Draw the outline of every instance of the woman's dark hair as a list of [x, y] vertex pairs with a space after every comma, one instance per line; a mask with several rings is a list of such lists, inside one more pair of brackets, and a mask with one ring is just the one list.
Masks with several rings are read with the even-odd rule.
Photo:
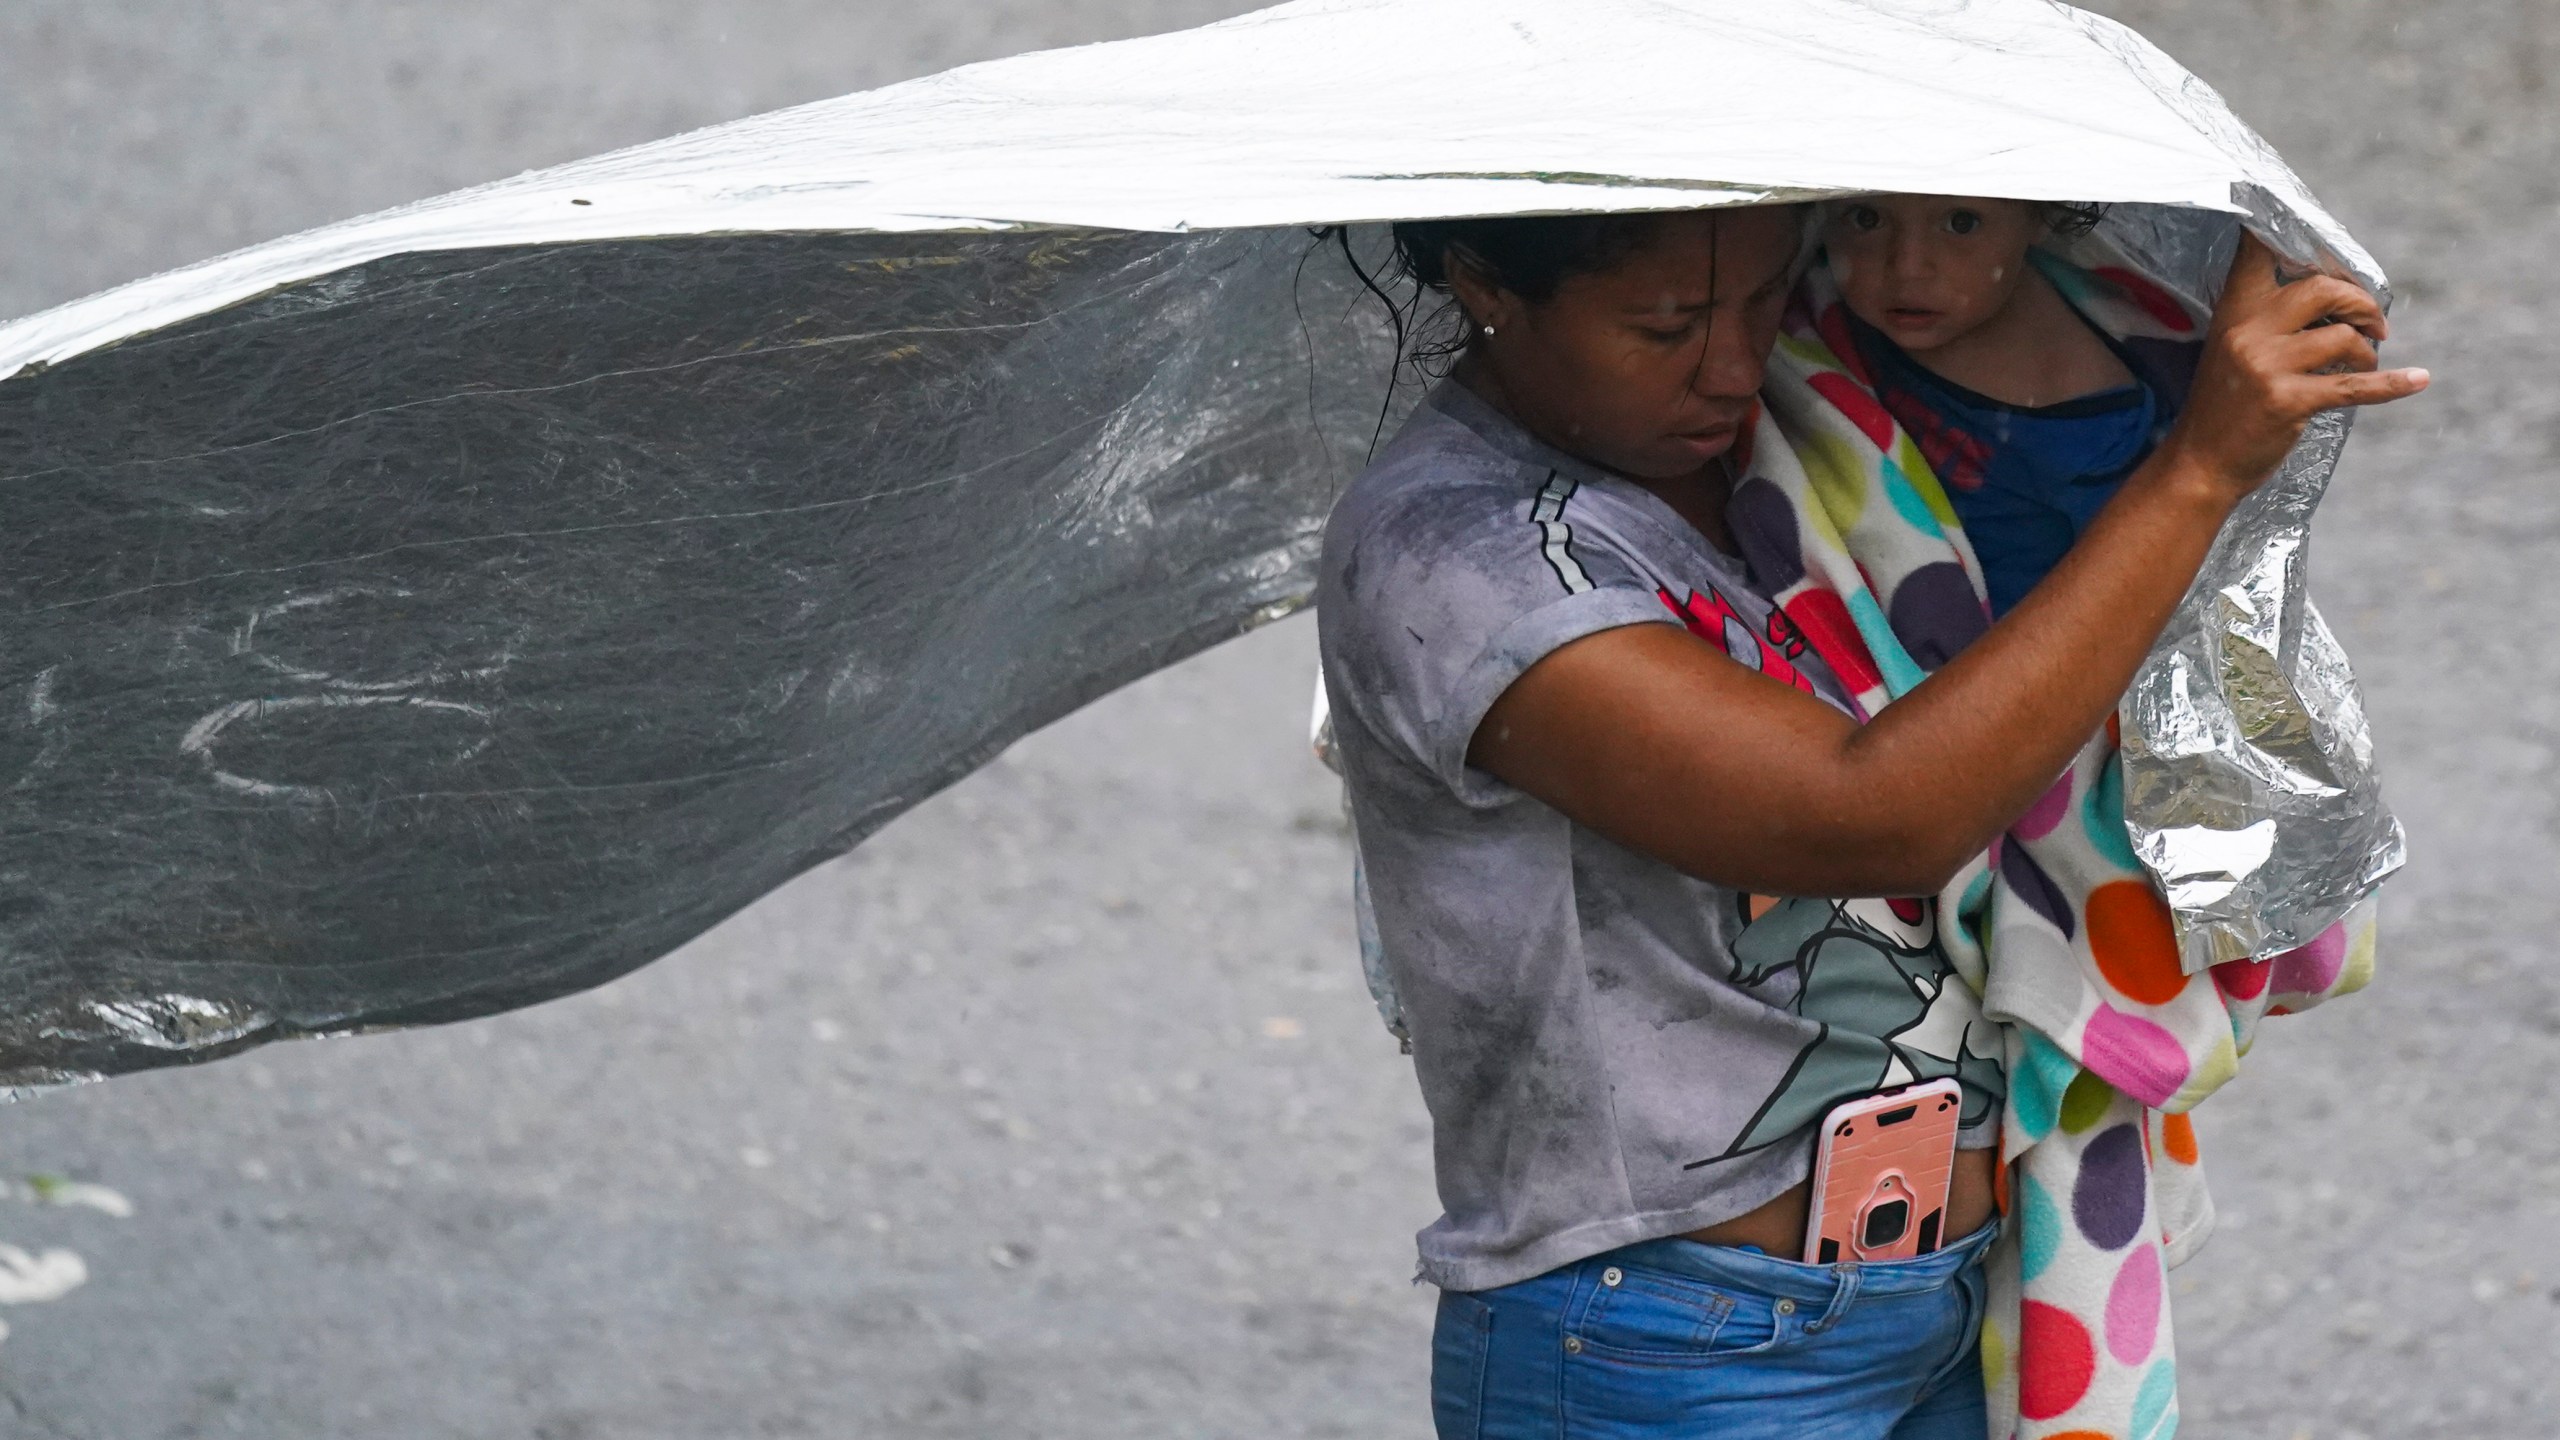
[[[1393, 332], [1395, 358], [1376, 437], [1382, 437], [1408, 368], [1425, 386], [1446, 376], [1471, 343], [1473, 326], [1452, 292], [1451, 267], [1461, 264], [1489, 282], [1535, 305], [1551, 301], [1568, 278], [1608, 271], [1646, 248], [1668, 216], [1656, 213], [1557, 216], [1521, 216], [1398, 222], [1391, 225], [1391, 250], [1380, 265], [1363, 264], [1348, 227], [1328, 227], [1314, 232], [1319, 244], [1334, 241], [1358, 282], [1383, 306]], [[1439, 302], [1425, 314], [1424, 301], [1433, 295]]]
[[1392, 227], [1398, 273], [1420, 285], [1446, 293], [1450, 290], [1450, 263], [1464, 264], [1490, 282], [1535, 304], [1550, 301], [1566, 278], [1607, 271], [1642, 249], [1652, 238], [1663, 217], [1650, 214], [1546, 216], [1399, 222]]
[[[1397, 222], [1391, 226], [1392, 251], [1378, 267], [1363, 264], [1346, 226], [1320, 231], [1317, 238], [1335, 240], [1357, 280], [1383, 305], [1394, 334], [1396, 360], [1386, 408], [1391, 411], [1403, 371], [1409, 367], [1425, 383], [1444, 378], [1470, 341], [1472, 326], [1452, 294], [1450, 266], [1463, 264], [1488, 281], [1535, 304], [1552, 300], [1565, 280], [1610, 269], [1642, 250], [1664, 218], [1654, 214], [1507, 217]], [[1437, 295], [1438, 303], [1425, 313], [1425, 298]]]

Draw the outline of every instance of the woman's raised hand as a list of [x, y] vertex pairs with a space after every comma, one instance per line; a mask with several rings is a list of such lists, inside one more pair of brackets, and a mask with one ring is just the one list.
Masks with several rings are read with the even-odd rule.
[[2377, 300], [2350, 280], [2320, 273], [2286, 283], [2280, 258], [2254, 235], [2244, 233], [2219, 302], [2184, 415], [2169, 443], [2194, 473], [2215, 482], [2234, 501], [2269, 479], [2320, 411], [2395, 401], [2426, 389], [2431, 379], [2424, 369], [2380, 370], [2377, 346], [2388, 334], [2388, 323]]

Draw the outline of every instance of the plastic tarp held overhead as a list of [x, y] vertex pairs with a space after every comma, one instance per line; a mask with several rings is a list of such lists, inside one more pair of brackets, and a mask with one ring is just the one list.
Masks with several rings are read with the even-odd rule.
[[[1689, 208], [1889, 190], [2110, 202], [2109, 236], [2163, 277], [2209, 293], [2243, 218], [2289, 253], [2383, 284], [2374, 264], [2209, 90], [2123, 27], [2036, 0], [1308, 0], [1191, 32], [1002, 61], [703, 131], [278, 241], [0, 326], [0, 1082], [34, 1085], [202, 1058], [275, 1038], [484, 1015], [597, 984], [659, 957], [1078, 704], [1303, 603], [1327, 506], [1364, 460], [1394, 362], [1379, 314], [1319, 225], [1373, 256], [1391, 218]], [[2345, 436], [2331, 421], [2237, 521], [2125, 705], [2129, 813], [2195, 965], [2308, 940], [2399, 863], [2350, 677], [2302, 593], [2306, 523]]]

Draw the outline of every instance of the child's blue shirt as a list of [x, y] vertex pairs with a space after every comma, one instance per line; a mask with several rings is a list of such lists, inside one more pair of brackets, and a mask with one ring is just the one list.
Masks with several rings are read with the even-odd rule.
[[[2173, 406], [2145, 380], [2049, 407], [2019, 407], [1992, 399], [1930, 372], [1883, 334], [1852, 317], [1852, 326], [1880, 396], [1929, 457], [1980, 563], [1994, 617], [2004, 615], [2056, 566], [2131, 472], [2148, 457], [2174, 421]], [[2144, 371], [2119, 351], [2137, 377]]]

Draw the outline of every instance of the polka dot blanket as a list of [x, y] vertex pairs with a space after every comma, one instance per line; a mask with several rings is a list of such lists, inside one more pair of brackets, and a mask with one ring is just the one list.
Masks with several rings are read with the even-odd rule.
[[[2372, 900], [2300, 951], [2183, 974], [2167, 908], [2127, 841], [2113, 721], [2040, 801], [1941, 895], [1941, 935], [1990, 1019], [2004, 1026], [2010, 1080], [2004, 1120], [2003, 1234], [1990, 1259], [1992, 1306], [1982, 1334], [1995, 1440], [2167, 1440], [2177, 1429], [2176, 1371], [2164, 1274], [2204, 1240], [2213, 1219], [2188, 1111], [2234, 1075], [2260, 1020], [2361, 988], [2374, 963]], [[1982, 575], [1927, 455], [1928, 417], [1890, 410], [1864, 370], [1831, 279], [1818, 266], [1793, 298], [1730, 509], [1738, 543], [1794, 630], [1832, 665], [1871, 717], [1989, 629]], [[2208, 309], [2149, 279], [2093, 238], [2037, 262], [2082, 312], [2133, 350], [2182, 351], [2189, 374]]]

